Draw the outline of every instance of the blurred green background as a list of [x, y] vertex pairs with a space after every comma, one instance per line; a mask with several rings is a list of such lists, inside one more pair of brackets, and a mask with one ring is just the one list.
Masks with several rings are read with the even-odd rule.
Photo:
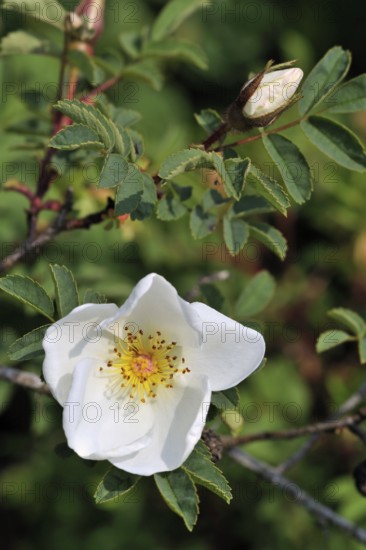
[[[218, 234], [201, 241], [192, 241], [186, 217], [170, 225], [155, 219], [139, 222], [125, 221], [120, 228], [106, 229], [105, 224], [65, 235], [14, 268], [14, 272], [30, 275], [52, 290], [49, 262], [63, 263], [74, 271], [81, 291], [92, 288], [106, 294], [109, 300], [121, 304], [139, 278], [155, 270], [174, 284], [182, 297], [187, 295], [201, 277], [226, 268], [231, 273], [228, 280], [216, 284], [226, 298], [224, 311], [230, 314], [235, 299], [252, 274], [266, 268], [277, 278], [278, 290], [269, 307], [256, 319], [267, 340], [267, 366], [240, 386], [245, 433], [268, 429], [288, 428], [323, 419], [336, 409], [365, 379], [354, 346], [347, 345], [319, 357], [314, 350], [317, 334], [330, 326], [325, 312], [335, 306], [351, 307], [366, 315], [366, 260], [365, 183], [361, 175], [346, 171], [324, 157], [306, 141], [298, 127], [288, 131], [308, 159], [316, 180], [315, 192], [307, 205], [291, 209], [287, 221], [275, 216], [271, 219], [289, 240], [288, 259], [282, 263], [262, 248], [230, 258]], [[167, 509], [149, 478], [126, 501], [96, 506], [91, 496], [108, 463], [90, 464], [74, 456], [66, 458], [54, 451], [64, 441], [60, 408], [52, 400], [0, 382], [1, 476], [2, 547], [20, 550], [37, 548], [107, 550], [131, 548], [138, 550], [150, 549], [209, 550], [223, 547], [259, 550], [314, 548], [337, 549], [362, 547], [341, 532], [318, 523], [285, 493], [276, 490], [224, 457], [221, 465], [233, 487], [234, 498], [230, 507], [205, 490], [200, 491], [201, 515], [192, 535], [187, 533], [180, 519]], [[270, 57], [279, 62], [295, 58], [306, 73], [329, 48], [338, 44], [353, 51], [353, 61], [349, 77], [359, 75], [364, 69], [364, 26], [357, 1], [255, 1], [215, 0], [210, 8], [203, 0], [201, 9], [181, 27], [178, 34], [204, 47], [210, 62], [207, 73], [178, 63], [168, 65], [166, 84], [160, 93], [143, 84], [123, 82], [113, 96], [120, 104], [140, 111], [144, 117], [137, 127], [145, 137], [146, 152], [153, 172], [168, 154], [204, 138], [192, 114], [208, 106], [223, 112], [251, 71], [259, 70]], [[38, 87], [44, 91], [57, 81], [58, 63], [51, 58], [23, 56], [0, 59], [0, 76], [4, 85], [16, 83], [3, 101], [0, 122], [2, 181], [18, 177], [33, 187], [36, 175], [24, 149], [24, 134], [5, 132], [18, 115], [20, 121], [23, 109], [34, 109], [46, 136], [49, 131], [48, 112], [51, 96], [35, 103], [31, 91]], [[365, 499], [355, 490], [352, 469], [366, 457], [359, 440], [345, 432], [337, 436], [324, 434], [304, 461], [290, 472], [291, 479], [353, 522], [366, 524]], [[97, 45], [99, 54], [115, 55], [119, 34], [150, 24], [164, 2], [107, 0], [106, 31]], [[0, 222], [3, 257], [24, 237], [26, 200], [12, 193], [1, 192]], [[5, 351], [15, 338], [42, 323], [26, 309], [2, 294], [1, 364], [10, 364]], [[97, 209], [106, 198], [95, 191], [92, 174], [85, 191], [85, 174], [76, 169], [70, 181], [62, 177], [49, 196], [62, 197], [68, 185], [74, 184], [77, 208], [82, 216]], [[302, 440], [250, 445], [248, 451], [271, 463], [279, 463], [299, 447]], [[338, 117], [348, 123], [364, 141], [366, 136], [366, 114]], [[33, 24], [7, 12], [0, 28], [4, 33]], [[258, 142], [244, 150], [264, 168], [270, 160]], [[35, 361], [20, 366], [40, 374], [41, 364]], [[296, 107], [281, 117], [283, 123], [296, 117]], [[51, 216], [44, 215], [41, 220], [46, 224]], [[69, 10], [75, 4], [62, 2]]]

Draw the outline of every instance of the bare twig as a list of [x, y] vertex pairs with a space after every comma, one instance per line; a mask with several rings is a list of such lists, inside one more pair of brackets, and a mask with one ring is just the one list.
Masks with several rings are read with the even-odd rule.
[[38, 235], [32, 238], [28, 238], [25, 242], [20, 245], [10, 254], [3, 259], [0, 263], [0, 273], [3, 273], [14, 266], [19, 261], [27, 257], [32, 252], [39, 249], [50, 241], [61, 232], [77, 229], [87, 229], [92, 225], [100, 223], [105, 220], [111, 210], [113, 210], [114, 204], [113, 200], [109, 198], [105, 207], [101, 210], [79, 219], [67, 219], [67, 215], [71, 209], [71, 205], [66, 201], [59, 213], [54, 223]]
[[264, 440], [291, 439], [301, 437], [310, 434], [333, 433], [345, 428], [351, 429], [366, 419], [366, 407], [362, 407], [356, 414], [337, 420], [332, 420], [316, 423], [301, 427], [287, 430], [267, 431], [246, 435], [231, 437], [222, 437], [222, 442], [225, 447], [233, 447], [239, 445], [251, 443]]
[[[345, 414], [346, 414], [361, 404], [366, 396], [366, 383], [364, 383], [340, 406], [336, 414], [331, 416], [329, 420], [336, 420]], [[296, 464], [307, 454], [319, 438], [321, 434], [313, 434], [307, 442], [290, 457], [287, 460], [277, 467], [277, 470], [282, 473], [293, 467]]]
[[98, 95], [109, 89], [122, 80], [123, 76], [124, 75], [118, 75], [116, 76], [111, 78], [92, 89], [90, 91], [80, 98], [80, 101], [85, 102], [89, 102]]
[[229, 451], [229, 455], [242, 466], [255, 473], [265, 480], [277, 487], [284, 490], [288, 494], [292, 496], [295, 502], [302, 505], [315, 515], [316, 518], [323, 523], [326, 521], [341, 529], [362, 543], [366, 544], [366, 530], [352, 523], [336, 513], [328, 507], [317, 501], [297, 485], [280, 474], [275, 468], [260, 461], [241, 450], [237, 448], [233, 448]]
[[29, 372], [23, 371], [15, 368], [4, 366], [0, 366], [0, 379], [2, 379], [18, 385], [32, 390], [38, 393], [44, 394], [51, 395], [50, 389], [46, 383], [42, 382], [40, 378], [36, 374]]

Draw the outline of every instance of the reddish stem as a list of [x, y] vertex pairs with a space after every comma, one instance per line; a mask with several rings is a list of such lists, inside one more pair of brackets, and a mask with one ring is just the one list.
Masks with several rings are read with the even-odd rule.
[[17, 192], [28, 198], [29, 202], [33, 200], [34, 196], [33, 192], [25, 185], [21, 183], [16, 182], [6, 186], [4, 188], [5, 191], [12, 191]]
[[207, 138], [202, 142], [203, 148], [207, 151], [211, 145], [222, 138], [228, 131], [228, 126], [226, 122], [224, 122]]
[[85, 103], [89, 103], [94, 97], [103, 92], [109, 89], [119, 82], [122, 78], [122, 75], [118, 75], [109, 79], [103, 83], [97, 86], [91, 90], [86, 94], [80, 98], [80, 102], [81, 101]]
[[300, 118], [293, 121], [282, 126], [276, 128], [272, 130], [262, 132], [262, 133], [239, 140], [235, 142], [232, 142], [221, 147], [216, 148], [215, 151], [224, 148], [233, 147], [241, 145], [262, 139], [263, 136], [265, 136], [282, 131], [295, 126], [299, 124], [305, 118]]

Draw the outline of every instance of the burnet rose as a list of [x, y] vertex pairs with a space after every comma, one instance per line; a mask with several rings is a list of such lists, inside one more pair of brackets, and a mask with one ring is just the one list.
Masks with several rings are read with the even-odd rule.
[[83, 458], [98, 460], [106, 459], [117, 467], [134, 474], [147, 475], [175, 469], [185, 461], [201, 436], [211, 398], [211, 392], [226, 389], [236, 385], [253, 372], [261, 364], [265, 349], [263, 337], [257, 332], [240, 324], [202, 303], [189, 303], [179, 297], [175, 288], [162, 277], [153, 273], [139, 281], [124, 304], [119, 308], [113, 304], [87, 304], [77, 307], [47, 330], [43, 343], [45, 354], [43, 369], [44, 376], [54, 396], [63, 407], [63, 426], [69, 446]]
[[227, 118], [231, 127], [242, 131], [250, 129], [252, 127], [262, 127], [267, 126], [275, 121], [281, 113], [301, 97], [296, 92], [303, 77], [303, 71], [299, 68], [294, 67], [283, 69], [276, 69], [276, 67], [291, 66], [292, 62], [286, 63], [282, 65], [274, 66], [269, 62], [264, 70], [245, 83], [241, 90], [239, 95], [235, 101], [229, 108]]

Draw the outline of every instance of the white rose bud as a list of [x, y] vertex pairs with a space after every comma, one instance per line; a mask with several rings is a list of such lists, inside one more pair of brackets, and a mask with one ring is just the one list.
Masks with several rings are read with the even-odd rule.
[[303, 71], [298, 68], [287, 69], [270, 72], [264, 75], [259, 86], [254, 93], [246, 103], [243, 108], [243, 115], [248, 119], [267, 116], [281, 108], [286, 107], [292, 97], [295, 93], [303, 76]]
[[267, 126], [275, 121], [281, 113], [299, 99], [300, 96], [296, 92], [303, 76], [303, 71], [299, 68], [289, 68], [277, 70], [275, 66], [271, 68], [271, 62], [266, 68], [244, 84], [237, 99], [229, 108], [227, 116], [228, 122], [231, 127], [243, 131], [247, 130], [253, 127], [260, 127]]

